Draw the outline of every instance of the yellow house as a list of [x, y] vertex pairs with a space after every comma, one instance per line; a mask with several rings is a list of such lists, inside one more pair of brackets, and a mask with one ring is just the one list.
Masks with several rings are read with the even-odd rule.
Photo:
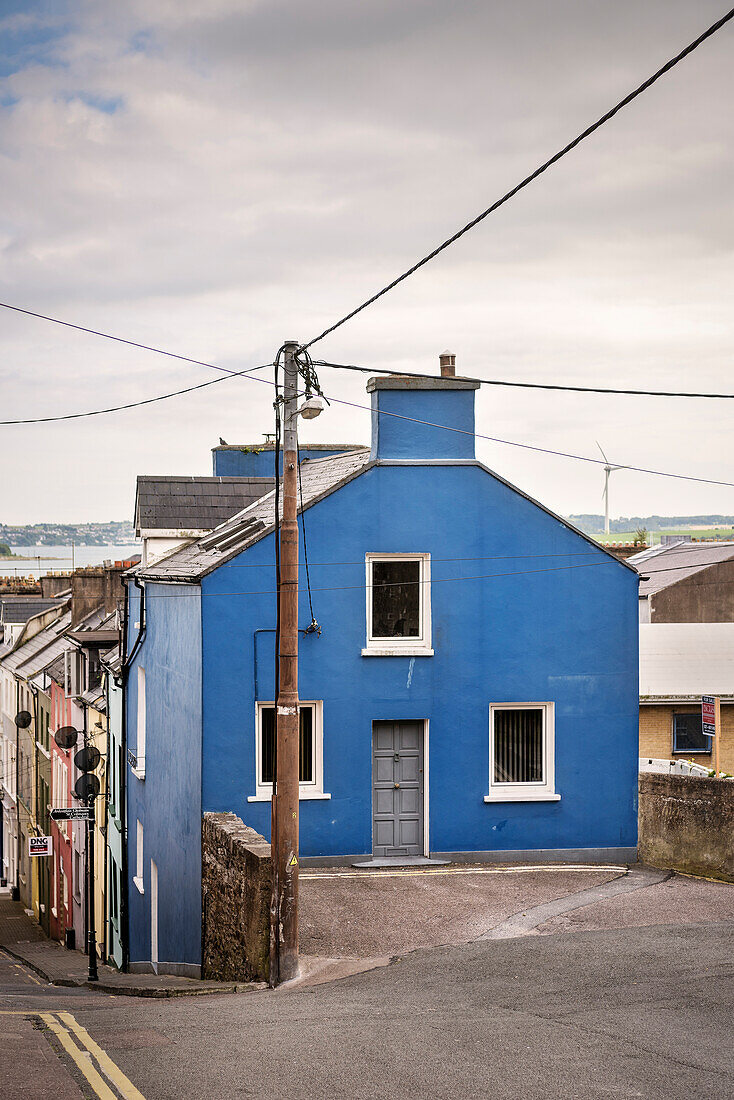
[[662, 623], [640, 624], [640, 760], [691, 760], [709, 769], [714, 769], [715, 753], [712, 739], [703, 734], [701, 715], [701, 696], [710, 695], [721, 699], [721, 734], [719, 748], [719, 767], [723, 771], [734, 775], [734, 622]]

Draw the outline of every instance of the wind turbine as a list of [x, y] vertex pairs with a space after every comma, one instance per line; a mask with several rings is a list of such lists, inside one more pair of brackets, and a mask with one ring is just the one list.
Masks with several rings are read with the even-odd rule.
[[597, 445], [606, 463], [604, 467], [605, 475], [605, 482], [602, 496], [603, 496], [605, 504], [605, 535], [609, 535], [610, 531], [609, 510], [609, 499], [608, 495], [610, 473], [623, 467], [613, 466], [609, 462], [598, 441]]

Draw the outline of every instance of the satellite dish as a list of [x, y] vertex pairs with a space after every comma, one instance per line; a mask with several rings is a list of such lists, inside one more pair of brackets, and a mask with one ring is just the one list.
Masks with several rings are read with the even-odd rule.
[[23, 710], [18, 713], [15, 718], [15, 725], [20, 729], [27, 729], [31, 725], [32, 719], [31, 712]]
[[83, 773], [92, 772], [96, 769], [100, 761], [101, 757], [100, 751], [93, 745], [82, 747], [75, 755], [74, 762], [78, 769]]
[[78, 737], [78, 733], [74, 726], [65, 726], [59, 728], [54, 735], [54, 739], [59, 748], [66, 750], [73, 748], [77, 741]]
[[93, 774], [83, 773], [77, 780], [74, 787], [74, 791], [77, 798], [83, 802], [89, 802], [100, 793], [100, 782], [97, 776]]

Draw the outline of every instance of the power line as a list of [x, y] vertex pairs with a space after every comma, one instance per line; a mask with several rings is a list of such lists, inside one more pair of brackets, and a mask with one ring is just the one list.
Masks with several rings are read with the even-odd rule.
[[[93, 335], [219, 371], [231, 376], [246, 376], [248, 380], [263, 383], [273, 388], [275, 382], [262, 378], [257, 378], [245, 372], [238, 372], [222, 366], [180, 355], [157, 347], [144, 344], [55, 318], [19, 307], [0, 302], [0, 308], [5, 308]], [[604, 466], [604, 461], [589, 457], [499, 438], [381, 410], [379, 415], [395, 417], [423, 425], [460, 433], [500, 444]], [[638, 467], [627, 464], [614, 463], [621, 469], [701, 483], [734, 487], [734, 483]], [[341, 399], [331, 397], [330, 402], [369, 411], [371, 407]], [[69, 415], [60, 419], [70, 419], [83, 416], [97, 415], [112, 409]], [[22, 421], [0, 422], [0, 426], [7, 426], [11, 424], [43, 422], [43, 418]]]
[[[552, 572], [563, 572], [625, 563], [608, 554], [603, 561], [564, 566], [551, 566], [546, 568], [503, 572], [470, 576], [432, 577], [428, 580], [421, 580], [409, 582], [383, 582], [376, 584], [365, 583], [349, 585], [318, 587], [313, 588], [313, 592], [327, 592], [360, 591], [400, 586], [406, 584], [415, 585], [434, 584], [537, 575]], [[164, 595], [146, 594], [146, 599], [165, 599], [215, 597], [223, 596], [229, 598], [233, 596], [244, 597], [267, 595], [272, 595], [272, 588], [264, 590], [215, 592], [189, 592]], [[672, 572], [691, 569], [690, 565], [673, 566], [665, 572]], [[173, 585], [188, 583], [188, 581], [178, 581], [160, 578], [163, 583]], [[651, 579], [645, 571], [644, 564], [638, 572], [640, 579]], [[704, 585], [720, 585], [719, 581], [713, 582], [699, 582], [699, 586]], [[156, 583], [156, 578], [149, 578], [152, 583]], [[629, 567], [637, 572], [636, 566]]]
[[0, 426], [6, 426], [58, 422], [102, 415], [134, 408], [163, 401], [227, 381], [232, 377], [239, 377], [264, 368], [262, 365], [239, 371], [230, 373], [206, 382], [146, 399], [121, 405], [94, 410], [48, 417], [8, 420], [0, 421]]
[[[483, 385], [529, 389], [535, 389], [619, 395], [628, 395], [662, 397], [721, 399], [734, 399], [734, 393], [715, 393], [680, 391], [667, 391], [627, 389], [531, 382], [526, 382], [481, 378], [473, 375], [469, 380], [479, 382]], [[395, 371], [383, 372], [372, 368], [349, 364], [333, 363], [322, 360], [316, 360], [314, 366], [373, 374], [387, 373], [393, 376], [435, 380], [437, 376], [418, 372]]]
[[[390, 416], [423, 425], [470, 436], [479, 439], [532, 451], [594, 464], [601, 466], [607, 465], [604, 460], [551, 449], [525, 443], [507, 440], [451, 426], [436, 423], [379, 409], [378, 416]], [[616, 469], [624, 469], [636, 472], [734, 488], [734, 482], [703, 478], [693, 476], [638, 467], [621, 463], [615, 463]], [[370, 411], [371, 407], [331, 397], [332, 402]]]
[[734, 17], [734, 7], [696, 39], [592, 124], [509, 191], [412, 266], [354, 309], [302, 346], [301, 350], [307, 349], [346, 323], [408, 278], [507, 202], [612, 118], [719, 30]]

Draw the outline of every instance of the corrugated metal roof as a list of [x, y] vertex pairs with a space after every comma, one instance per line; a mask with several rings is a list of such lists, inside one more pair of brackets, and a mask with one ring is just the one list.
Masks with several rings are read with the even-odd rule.
[[642, 552], [627, 559], [645, 579], [640, 580], [640, 597], [649, 596], [716, 564], [734, 559], [734, 542], [718, 543], [697, 543], [683, 542], [672, 546], [656, 548]]
[[137, 477], [135, 520], [137, 534], [144, 530], [208, 531], [226, 521], [269, 491], [273, 485], [273, 479], [266, 477], [209, 476], [205, 477], [147, 476]]
[[699, 698], [703, 694], [734, 697], [734, 623], [652, 624], [640, 625], [640, 699], [671, 699]]
[[[158, 581], [195, 581], [236, 555], [275, 528], [274, 490], [204, 537], [148, 567], [140, 567], [134, 571], [139, 576]], [[307, 508], [366, 470], [370, 462], [370, 451], [362, 450], [317, 460], [305, 460], [301, 467], [303, 508]]]

